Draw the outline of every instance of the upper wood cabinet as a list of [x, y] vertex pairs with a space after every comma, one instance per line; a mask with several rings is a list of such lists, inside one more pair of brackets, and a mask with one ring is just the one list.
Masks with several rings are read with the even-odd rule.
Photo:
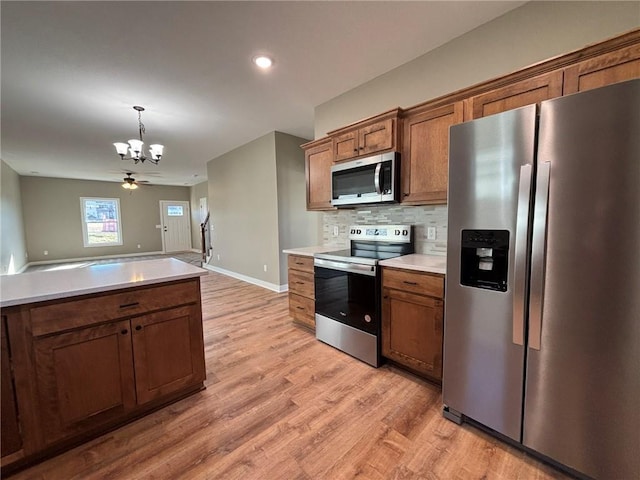
[[605, 54], [581, 62], [565, 69], [563, 94], [569, 94], [596, 88], [615, 83], [640, 77], [640, 45], [636, 44]]
[[332, 163], [386, 151], [401, 151], [401, 203], [408, 205], [438, 204], [447, 202], [449, 127], [462, 121], [468, 121], [585, 90], [640, 77], [640, 28], [614, 38], [530, 66], [504, 76], [486, 81], [428, 101], [405, 110], [399, 108], [328, 133], [327, 137], [305, 145], [307, 164], [307, 209], [312, 210], [331, 210], [331, 177], [330, 170]]
[[306, 200], [308, 210], [328, 210], [333, 208], [331, 204], [331, 167], [334, 158], [333, 151], [333, 144], [331, 138], [324, 138], [324, 139], [301, 145], [305, 152], [306, 192], [307, 193]]
[[333, 141], [334, 161], [337, 162], [357, 157], [369, 155], [380, 152], [397, 150], [399, 131], [398, 125], [400, 109], [395, 109], [370, 119], [366, 120], [342, 129], [330, 132], [329, 134]]
[[472, 97], [466, 101], [468, 105], [465, 114], [465, 121], [479, 118], [547, 100], [561, 96], [563, 91], [563, 71], [554, 71], [531, 78], [515, 82], [503, 87]]
[[401, 202], [405, 204], [442, 204], [447, 202], [449, 139], [449, 126], [463, 122], [463, 101], [427, 110], [421, 109], [407, 111], [403, 121], [404, 131], [401, 158], [402, 197]]

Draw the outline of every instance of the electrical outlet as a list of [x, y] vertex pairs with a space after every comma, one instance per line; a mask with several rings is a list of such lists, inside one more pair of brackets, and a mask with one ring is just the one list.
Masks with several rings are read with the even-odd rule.
[[44, 250], [44, 252], [43, 252], [45, 256], [47, 256], [49, 252], [47, 251], [49, 250]]
[[437, 235], [436, 231], [436, 227], [428, 227], [427, 232], [427, 239], [430, 240], [436, 240]]
[[339, 226], [335, 225], [333, 228], [333, 236], [335, 237], [339, 236]]
[[217, 259], [219, 262], [220, 258], [220, 254], [217, 254]]
[[264, 272], [267, 272], [267, 264], [264, 264], [263, 269], [264, 267]]
[[140, 249], [141, 247], [141, 245], [139, 244], [137, 244], [137, 248]]

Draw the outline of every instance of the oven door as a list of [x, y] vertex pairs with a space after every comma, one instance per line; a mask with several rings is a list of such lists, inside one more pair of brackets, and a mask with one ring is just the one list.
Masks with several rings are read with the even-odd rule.
[[378, 301], [377, 274], [375, 266], [333, 261], [315, 258], [315, 305], [316, 313], [370, 334], [378, 337], [380, 328]]

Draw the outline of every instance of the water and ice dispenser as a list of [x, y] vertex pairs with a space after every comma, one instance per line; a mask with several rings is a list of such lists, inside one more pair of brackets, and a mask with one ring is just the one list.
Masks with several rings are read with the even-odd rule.
[[509, 239], [509, 230], [462, 230], [461, 255], [461, 284], [468, 286], [505, 292], [507, 288]]

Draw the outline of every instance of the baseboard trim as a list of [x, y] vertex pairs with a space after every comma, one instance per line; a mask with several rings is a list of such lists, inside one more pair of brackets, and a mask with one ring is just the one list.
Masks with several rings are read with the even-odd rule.
[[288, 284], [282, 285], [278, 285], [248, 276], [231, 271], [205, 263], [202, 266], [202, 268], [222, 274], [240, 280], [268, 289], [277, 293], [282, 293], [288, 291]]

